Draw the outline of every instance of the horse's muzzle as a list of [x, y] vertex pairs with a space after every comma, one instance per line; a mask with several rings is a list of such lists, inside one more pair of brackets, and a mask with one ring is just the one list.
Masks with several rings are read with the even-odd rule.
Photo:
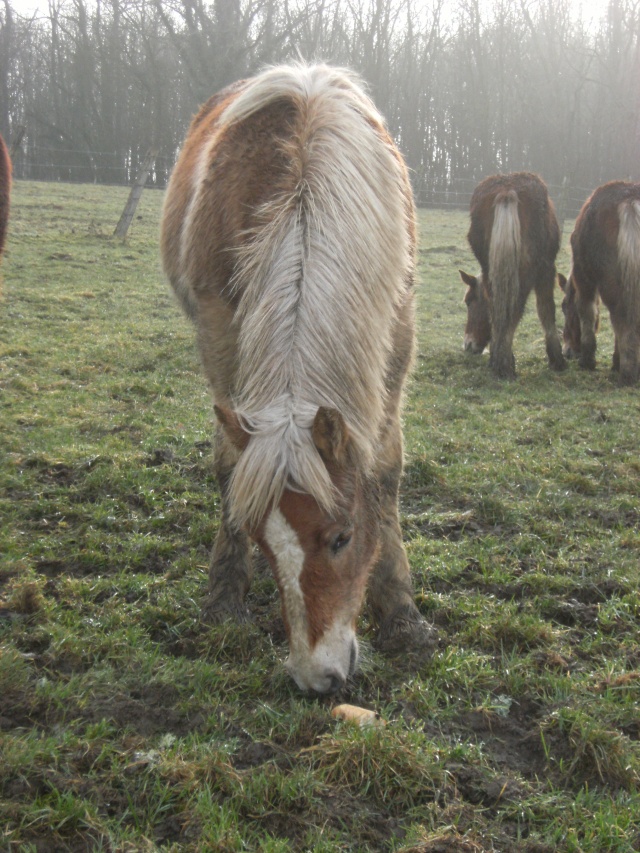
[[332, 695], [342, 689], [346, 684], [348, 678], [352, 676], [356, 669], [358, 658], [358, 647], [357, 642], [354, 638], [349, 648], [348, 657], [342, 665], [334, 661], [319, 666], [312, 658], [304, 662], [294, 661], [290, 656], [286, 666], [299, 688], [304, 691], [324, 695]]
[[463, 346], [465, 352], [469, 352], [473, 354], [480, 354], [484, 351], [484, 347], [480, 348], [473, 338], [465, 336]]

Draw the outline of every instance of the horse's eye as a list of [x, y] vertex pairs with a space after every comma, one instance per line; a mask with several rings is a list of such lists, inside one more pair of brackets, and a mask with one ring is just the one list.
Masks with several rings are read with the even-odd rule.
[[348, 545], [352, 537], [352, 533], [348, 531], [343, 531], [335, 537], [332, 541], [330, 546], [333, 553], [336, 554], [346, 546]]

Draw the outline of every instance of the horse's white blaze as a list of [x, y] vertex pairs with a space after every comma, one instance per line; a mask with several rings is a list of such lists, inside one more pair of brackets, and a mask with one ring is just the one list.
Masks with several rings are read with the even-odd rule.
[[308, 637], [308, 623], [304, 598], [300, 582], [305, 556], [297, 534], [277, 507], [269, 514], [264, 531], [265, 541], [273, 555], [276, 564], [275, 569], [280, 585], [290, 629], [290, 655], [286, 663], [287, 668], [301, 689], [324, 692], [328, 689], [332, 675], [344, 681], [350, 673], [352, 662], [352, 654], [357, 654], [357, 645], [352, 621], [343, 621], [338, 612], [336, 620], [328, 627], [320, 641], [311, 649]]
[[300, 584], [300, 578], [304, 563], [304, 552], [300, 544], [295, 530], [290, 526], [280, 510], [276, 508], [270, 513], [265, 526], [265, 540], [275, 559], [277, 566], [277, 574], [285, 601], [285, 605], [292, 632], [303, 631], [306, 623], [303, 593]]

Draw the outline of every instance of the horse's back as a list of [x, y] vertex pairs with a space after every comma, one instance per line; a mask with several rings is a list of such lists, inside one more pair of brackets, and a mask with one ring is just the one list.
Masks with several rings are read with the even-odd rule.
[[[254, 238], [267, 221], [274, 206], [282, 199], [297, 199], [301, 188], [316, 177], [317, 165], [310, 165], [311, 178], [303, 174], [309, 141], [318, 128], [311, 117], [304, 128], [300, 118], [304, 110], [311, 113], [315, 103], [322, 101], [322, 90], [307, 92], [292, 83], [287, 91], [286, 74], [280, 90], [274, 90], [270, 98], [252, 94], [260, 88], [261, 77], [236, 83], [211, 98], [194, 118], [171, 179], [164, 208], [161, 243], [164, 267], [172, 284], [182, 298], [186, 287], [191, 294], [221, 292], [231, 299], [238, 297], [237, 290], [227, 286], [235, 271], [234, 251]], [[384, 127], [373, 114], [360, 116], [360, 125], [367, 125], [378, 146], [394, 154], [404, 179], [405, 207], [403, 221], [414, 229], [412, 199], [404, 165]], [[327, 82], [325, 96], [350, 89], [350, 82], [333, 78]], [[348, 181], [350, 164], [347, 157], [343, 174], [337, 179], [344, 184]], [[340, 196], [325, 200], [326, 205], [341, 205]], [[378, 177], [384, 183], [383, 169], [367, 182], [372, 186]], [[384, 194], [381, 190], [371, 208], [382, 204]], [[330, 108], [318, 124], [332, 120]], [[296, 81], [291, 68], [283, 67], [291, 80]], [[338, 125], [334, 138], [339, 141], [342, 130]], [[413, 230], [408, 241], [415, 244], [415, 234]]]
[[[198, 267], [203, 263], [201, 258], [186, 258], [183, 245], [189, 211], [195, 206], [198, 189], [201, 182], [207, 180], [205, 155], [215, 148], [215, 138], [221, 114], [242, 88], [244, 81], [240, 81], [210, 97], [193, 119], [179, 157], [172, 174], [165, 199], [161, 228], [161, 251], [165, 272], [188, 314], [193, 315], [195, 307], [191, 290], [193, 275], [198, 276]], [[220, 240], [215, 231], [219, 228], [218, 216], [207, 222], [213, 240]], [[208, 277], [211, 271], [201, 270], [200, 277], [204, 274]], [[226, 259], [222, 257], [220, 261], [224, 268]], [[191, 266], [190, 270], [184, 269], [187, 264]]]
[[573, 248], [595, 265], [604, 266], [610, 258], [601, 256], [604, 251], [608, 257], [616, 251], [620, 222], [620, 205], [630, 202], [640, 202], [640, 184], [617, 181], [603, 185], [595, 190], [583, 206], [577, 218], [571, 240]]
[[[640, 243], [640, 184], [620, 181], [613, 181], [598, 187], [584, 204], [577, 218], [571, 239], [574, 279], [577, 288], [585, 298], [592, 299], [598, 289], [609, 310], [614, 309], [621, 297], [621, 250], [631, 254], [636, 272], [639, 265]], [[624, 207], [635, 210], [632, 218], [624, 215]], [[624, 223], [629, 222], [627, 234], [620, 234]]]
[[404, 353], [413, 347], [412, 292], [415, 243], [415, 211], [406, 167], [375, 107], [349, 72], [321, 66], [279, 66], [221, 93], [206, 104], [193, 121], [167, 190], [162, 229], [162, 251], [165, 270], [183, 305], [196, 324], [205, 369], [218, 403], [232, 406], [251, 427], [253, 439], [242, 459], [267, 458], [259, 447], [278, 438], [288, 462], [295, 458], [319, 406], [340, 411], [364, 459], [373, 460], [377, 437], [406, 370]]
[[482, 267], [488, 269], [490, 245], [497, 207], [508, 205], [515, 194], [518, 203], [517, 208], [522, 244], [524, 248], [523, 259], [536, 263], [541, 260], [545, 263], [555, 260], [560, 244], [560, 232], [555, 211], [546, 186], [538, 175], [526, 171], [508, 174], [489, 176], [479, 183], [473, 193], [470, 206], [471, 222], [469, 241]]

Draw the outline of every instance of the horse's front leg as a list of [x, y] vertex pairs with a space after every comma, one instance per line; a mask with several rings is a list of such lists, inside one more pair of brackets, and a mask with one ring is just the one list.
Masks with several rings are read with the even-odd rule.
[[395, 417], [393, 426], [387, 430], [386, 441], [382, 444], [379, 475], [381, 514], [380, 553], [371, 575], [368, 591], [368, 603], [378, 627], [376, 645], [381, 651], [394, 652], [435, 646], [436, 640], [435, 630], [428, 624], [417, 609], [413, 596], [413, 588], [408, 560], [402, 540], [398, 508], [398, 491], [402, 468], [402, 438], [399, 420]]
[[227, 492], [234, 464], [233, 453], [228, 446], [221, 428], [218, 427], [216, 438], [216, 474], [219, 485], [222, 505], [220, 527], [213, 547], [210, 561], [208, 590], [202, 608], [202, 617], [205, 622], [215, 624], [230, 619], [240, 622], [246, 621], [250, 618], [244, 601], [251, 584], [253, 573], [250, 541], [246, 533], [236, 527], [229, 518]]
[[579, 289], [576, 305], [580, 321], [581, 335], [581, 352], [579, 360], [580, 367], [585, 369], [594, 370], [596, 366], [596, 353], [597, 343], [596, 339], [597, 313], [597, 307], [595, 289], [590, 293], [584, 296]]

